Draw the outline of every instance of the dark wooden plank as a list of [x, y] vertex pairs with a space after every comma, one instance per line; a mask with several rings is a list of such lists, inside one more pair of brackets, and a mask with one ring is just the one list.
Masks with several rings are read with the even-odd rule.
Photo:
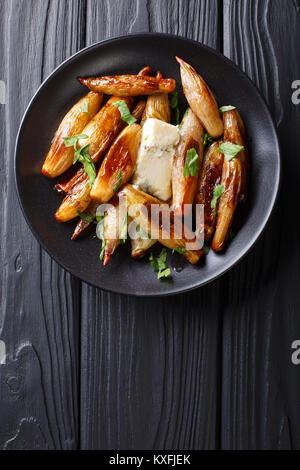
[[261, 90], [267, 101], [278, 126], [283, 154], [283, 176], [281, 193], [276, 211], [263, 236], [249, 256], [224, 279], [226, 292], [223, 329], [222, 419], [221, 442], [223, 448], [258, 448], [271, 449], [300, 447], [300, 403], [298, 398], [300, 393], [300, 369], [291, 363], [292, 341], [300, 338], [300, 308], [299, 285], [300, 270], [299, 227], [297, 220], [297, 211], [299, 199], [299, 179], [298, 138], [300, 122], [300, 106], [291, 104], [292, 82], [300, 79], [300, 67], [298, 56], [300, 35], [299, 22], [299, 2], [291, 0], [225, 0], [224, 5], [224, 52], [244, 69]]
[[[222, 295], [222, 284], [218, 282], [190, 294], [164, 299], [139, 299], [109, 294], [83, 284], [82, 295], [81, 367], [81, 446], [87, 449], [187, 449], [214, 448], [218, 446], [219, 436], [218, 416], [220, 396], [218, 380], [219, 368], [220, 311]], [[109, 0], [100, 2], [89, 0], [87, 12], [87, 43], [92, 43], [109, 36], [148, 30], [181, 34], [204, 42], [214, 47], [218, 46], [218, 2], [210, 0], [148, 1], [122, 0]]]
[[13, 155], [17, 130], [23, 113], [30, 99], [46, 75], [65, 58], [84, 45], [85, 22], [83, 1], [62, 2], [58, 0], [1, 0], [0, 5], [0, 23], [1, 46], [0, 60], [5, 66], [5, 80], [7, 84], [7, 105], [1, 105], [1, 187], [3, 206], [1, 203], [1, 262], [2, 270], [1, 283], [0, 338], [5, 341], [7, 352], [6, 365], [0, 365], [0, 448], [11, 449], [61, 449], [70, 449], [78, 447], [78, 364], [80, 283], [62, 270], [42, 250], [31, 234], [22, 216], [16, 196], [13, 172]]

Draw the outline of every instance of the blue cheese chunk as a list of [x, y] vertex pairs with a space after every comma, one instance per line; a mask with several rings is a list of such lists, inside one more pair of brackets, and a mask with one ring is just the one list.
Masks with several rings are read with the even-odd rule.
[[179, 130], [177, 127], [154, 118], [148, 118], [143, 127], [141, 142], [138, 155], [135, 174], [133, 179], [133, 183], [137, 188], [150, 194], [164, 201], [170, 200], [172, 193], [171, 187], [172, 165], [172, 161], [180, 136]]

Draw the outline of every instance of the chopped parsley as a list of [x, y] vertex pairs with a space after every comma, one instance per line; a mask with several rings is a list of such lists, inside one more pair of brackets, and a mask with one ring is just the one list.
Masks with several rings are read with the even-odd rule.
[[140, 235], [140, 238], [148, 238], [149, 240], [150, 236], [147, 232], [144, 231], [140, 225], [137, 225], [136, 228], [136, 233], [137, 231]]
[[219, 108], [221, 109], [219, 109], [221, 113], [227, 112], [232, 110], [236, 109], [236, 107], [231, 105], [227, 105], [229, 106], [223, 106]]
[[151, 252], [150, 259], [151, 265], [158, 273], [157, 277], [160, 281], [160, 279], [169, 278], [171, 277], [171, 271], [168, 267], [166, 263], [167, 256], [167, 252], [165, 248], [163, 248], [159, 256], [155, 257]]
[[88, 137], [87, 135], [83, 134], [80, 134], [69, 137], [63, 137], [63, 140], [66, 147], [71, 147], [73, 146], [75, 151], [77, 151], [77, 144], [80, 139], [87, 139]]
[[86, 114], [89, 114], [91, 117], [90, 111], [89, 113], [88, 106], [89, 104], [87, 99], [85, 99], [82, 103], [82, 112]]
[[118, 109], [121, 115], [121, 119], [129, 125], [130, 125], [136, 122], [136, 118], [133, 117], [135, 116], [132, 116], [128, 107], [125, 101], [124, 100], [120, 100], [113, 103], [113, 105]]
[[183, 116], [182, 120], [178, 126], [180, 129], [182, 127], [184, 118], [186, 117], [189, 111], [189, 107], [185, 112]]
[[124, 218], [123, 221], [121, 231], [120, 237], [121, 243], [125, 244], [126, 242], [127, 237], [128, 221], [128, 213], [126, 213]]
[[229, 239], [232, 240], [235, 236], [236, 235], [235, 232], [231, 226], [229, 233]]
[[158, 276], [157, 277], [159, 280], [163, 278], [168, 278], [172, 275], [171, 274], [170, 268], [167, 268], [163, 270], [158, 272]]
[[81, 210], [77, 210], [77, 212], [80, 218], [85, 221], [89, 223], [93, 223], [94, 222], [94, 218], [89, 215], [85, 213], [80, 211]]
[[79, 134], [74, 136], [68, 137], [64, 137], [63, 139], [66, 147], [74, 147], [74, 154], [73, 165], [78, 161], [83, 165], [85, 171], [89, 178], [89, 182], [91, 188], [96, 178], [96, 170], [93, 162], [90, 156], [89, 151], [89, 143], [79, 149], [77, 148], [77, 144], [80, 139], [86, 139], [89, 137], [84, 134]]
[[224, 186], [220, 184], [215, 186], [212, 200], [211, 201], [211, 207], [214, 211], [214, 214], [216, 217], [217, 211], [216, 209], [218, 200], [220, 197], [225, 191], [226, 190]]
[[96, 215], [97, 227], [97, 234], [101, 241], [102, 241], [102, 245], [100, 255], [99, 257], [102, 262], [104, 256], [105, 250], [105, 244], [106, 246], [105, 238], [104, 219], [104, 215]]
[[173, 250], [181, 254], [184, 254], [186, 250], [186, 248], [184, 247], [178, 246], [180, 247], [177, 247]]
[[199, 170], [199, 157], [195, 149], [196, 148], [192, 148], [187, 151], [185, 162], [184, 171], [184, 177], [187, 178], [190, 176], [196, 176], [196, 175]]
[[89, 144], [84, 145], [81, 149], [75, 151], [74, 156], [73, 164], [74, 164], [78, 161], [83, 164], [84, 169], [87, 174], [89, 178], [89, 184], [90, 188], [92, 187], [94, 182], [96, 178], [96, 170], [93, 162], [90, 156], [89, 151]]
[[203, 252], [205, 256], [207, 256], [211, 248], [209, 244], [206, 242], [205, 242], [203, 246]]
[[206, 132], [203, 135], [203, 143], [204, 149], [212, 143], [213, 141], [212, 137]]
[[228, 161], [229, 161], [235, 157], [236, 157], [239, 152], [243, 150], [244, 150], [244, 146], [237, 145], [230, 142], [223, 142], [218, 149], [219, 151], [220, 152], [224, 154], [227, 160]]
[[180, 113], [178, 103], [178, 93], [176, 92], [174, 92], [170, 94], [170, 106], [173, 111], [174, 111], [175, 119], [177, 126], [180, 122]]
[[120, 169], [117, 175], [117, 178], [116, 183], [113, 189], [113, 191], [115, 191], [119, 188], [122, 181], [122, 173]]

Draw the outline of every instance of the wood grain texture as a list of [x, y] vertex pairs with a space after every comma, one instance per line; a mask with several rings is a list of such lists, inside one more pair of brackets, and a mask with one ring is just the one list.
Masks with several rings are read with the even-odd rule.
[[4, 203], [1, 207], [1, 256], [2, 268], [1, 285], [0, 338], [6, 342], [7, 357], [6, 364], [0, 366], [0, 448], [11, 449], [70, 449], [78, 447], [78, 363], [80, 286], [79, 282], [63, 271], [42, 250], [33, 237], [21, 213], [16, 194], [13, 171], [13, 158], [16, 135], [21, 118], [29, 101], [46, 75], [65, 58], [83, 46], [82, 29], [84, 22], [83, 1], [62, 2], [58, 0], [10, 0], [0, 3], [1, 34], [5, 37], [0, 42], [1, 51], [0, 56], [5, 65], [7, 88], [7, 104], [1, 107], [1, 148], [6, 150], [1, 152], [1, 190]]
[[[219, 369], [221, 282], [216, 282], [210, 286], [189, 294], [166, 299], [138, 299], [105, 293], [83, 284], [82, 290], [81, 371], [81, 446], [86, 449], [196, 449], [217, 447], [219, 438], [219, 414], [220, 392], [218, 381]], [[87, 44], [93, 43], [109, 35], [117, 35], [148, 30], [182, 34], [204, 42], [214, 47], [218, 47], [218, 1], [170, 1], [160, 0], [146, 1], [126, 0], [97, 2], [90, 0], [87, 7], [87, 24], [93, 25], [87, 29]]]
[[[292, 82], [300, 79], [299, 49], [300, 37], [300, 5], [298, 0], [0, 0], [0, 79], [6, 83], [6, 104], [0, 104], [0, 189], [1, 193], [0, 258], [2, 269], [0, 284], [0, 339], [6, 342], [7, 353], [6, 364], [0, 366], [0, 449], [123, 449], [203, 449], [207, 448], [242, 449], [254, 448], [277, 449], [300, 448], [300, 368], [291, 363], [291, 343], [300, 337], [300, 311], [299, 282], [300, 268], [299, 229], [295, 212], [299, 202], [299, 182], [298, 134], [300, 126], [300, 106], [291, 104]], [[280, 198], [272, 219], [258, 244], [240, 264], [218, 281], [191, 293], [165, 299], [138, 299], [110, 294], [82, 284], [57, 266], [40, 248], [23, 219], [14, 188], [13, 156], [16, 133], [25, 108], [43, 79], [66, 58], [84, 46], [108, 37], [142, 31], [170, 32], [198, 40], [222, 50], [246, 72], [260, 89], [268, 102], [278, 127], [283, 151], [283, 178]]]
[[299, 405], [300, 379], [299, 369], [291, 363], [292, 341], [300, 337], [299, 296], [300, 257], [299, 246], [299, 227], [296, 214], [299, 201], [299, 159], [295, 158], [298, 153], [298, 135], [300, 123], [300, 108], [291, 103], [291, 83], [300, 77], [300, 67], [297, 55], [299, 50], [300, 28], [299, 3], [289, 0], [224, 0], [224, 52], [252, 78], [268, 102], [279, 129], [282, 151], [283, 175], [281, 192], [275, 212], [270, 223], [256, 247], [242, 263], [224, 278], [226, 296], [223, 329], [222, 425], [221, 430], [221, 444], [223, 448], [245, 449], [250, 448], [277, 449], [300, 448]]

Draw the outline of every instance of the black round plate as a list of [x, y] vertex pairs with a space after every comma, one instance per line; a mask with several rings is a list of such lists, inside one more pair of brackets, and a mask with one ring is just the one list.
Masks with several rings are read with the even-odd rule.
[[[81, 51], [62, 64], [41, 86], [32, 100], [23, 119], [18, 136], [15, 155], [15, 170], [19, 199], [26, 219], [32, 231], [45, 250], [62, 266], [76, 276], [93, 285], [114, 292], [145, 296], [169, 295], [194, 289], [213, 280], [225, 272], [241, 259], [257, 240], [267, 222], [275, 202], [279, 186], [280, 168], [280, 154], [277, 134], [267, 106], [252, 82], [232, 62], [213, 50], [199, 43], [175, 36], [160, 34], [141, 34], [103, 41]], [[142, 67], [149, 64], [154, 71], [159, 70], [166, 76], [175, 78], [181, 95], [180, 102], [183, 111], [187, 105], [181, 92], [179, 67], [175, 59], [175, 54], [190, 63], [201, 73], [216, 95], [220, 105], [231, 104], [237, 106], [245, 121], [250, 139], [251, 155], [251, 176], [249, 184], [249, 199], [243, 208], [237, 233], [224, 252], [218, 255], [211, 251], [197, 267], [185, 262], [182, 272], [173, 272], [172, 281], [159, 281], [147, 258], [141, 261], [132, 261], [128, 244], [120, 247], [108, 266], [104, 268], [99, 260], [100, 243], [93, 235], [74, 242], [70, 239], [76, 222], [61, 225], [55, 221], [54, 214], [62, 199], [53, 189], [54, 182], [41, 175], [40, 171], [54, 134], [63, 116], [79, 97], [86, 93], [86, 89], [75, 78], [79, 76], [108, 75], [137, 73]]]

